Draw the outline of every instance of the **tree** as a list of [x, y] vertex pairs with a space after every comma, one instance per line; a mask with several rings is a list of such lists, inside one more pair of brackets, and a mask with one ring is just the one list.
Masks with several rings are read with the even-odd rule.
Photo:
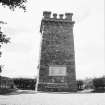
[[[10, 38], [6, 37], [5, 33], [4, 35], [3, 32], [1, 30], [1, 26], [0, 29], [0, 49], [3, 43], [4, 45], [4, 43], [7, 44], [9, 42]], [[1, 74], [3, 65], [0, 65], [0, 85], [1, 83]], [[0, 50], [0, 58], [2, 53]], [[2, 24], [4, 24], [4, 22], [0, 22]], [[0, 87], [1, 89], [1, 85]]]
[[[23, 4], [27, 2], [27, 0], [0, 0], [0, 4], [2, 4], [2, 6], [7, 7], [5, 6], [9, 7], [9, 9], [14, 11], [16, 7], [17, 8], [18, 7], [24, 9], [22, 10], [26, 11], [26, 6]], [[7, 44], [10, 40], [10, 38], [6, 37], [6, 36], [1, 30], [1, 25], [0, 28], [0, 49], [3, 43], [4, 45], [4, 43]], [[0, 65], [0, 75], [2, 71], [2, 65]], [[0, 20], [0, 24], [5, 24], [5, 22], [1, 21]], [[2, 53], [0, 50], [0, 58]], [[1, 75], [0, 77], [0, 85], [1, 83]]]
[[105, 90], [105, 78], [103, 77], [101, 78], [97, 78], [93, 79], [94, 90], [95, 89], [97, 91], [101, 91]]
[[[26, 6], [23, 4], [27, 2], [27, 0], [0, 0], [0, 4], [2, 4], [2, 6], [6, 7], [4, 6], [8, 6], [11, 10], [16, 10], [14, 9], [18, 7], [21, 8], [25, 11], [26, 10]], [[5, 34], [4, 35], [2, 31], [1, 30], [1, 26], [0, 28], [0, 49], [2, 45], [2, 44], [6, 43], [7, 44], [9, 42], [10, 38], [7, 38]], [[7, 24], [5, 22], [1, 21], [0, 20], [0, 24]], [[2, 68], [0, 64], [0, 74], [2, 72]], [[2, 54], [0, 50], [0, 56], [1, 58], [1, 54]]]
[[7, 6], [12, 10], [13, 10], [17, 7], [24, 9], [22, 10], [26, 10], [25, 2], [26, 4], [27, 0], [0, 0], [0, 2], [4, 7]]
[[104, 87], [105, 87], [104, 78], [95, 78], [93, 81], [93, 83], [95, 87], [95, 88]]
[[[5, 34], [3, 34], [3, 32], [1, 30], [1, 26], [0, 29], [0, 49], [3, 43], [4, 44], [5, 42], [5, 44], [9, 43], [10, 38], [8, 36], [7, 38]], [[2, 71], [2, 65], [0, 65], [0, 74]], [[0, 50], [0, 58], [2, 53]], [[5, 24], [3, 22], [0, 23]]]

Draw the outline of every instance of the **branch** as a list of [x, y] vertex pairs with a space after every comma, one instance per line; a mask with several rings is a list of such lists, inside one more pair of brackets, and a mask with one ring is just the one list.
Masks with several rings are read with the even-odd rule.
[[27, 0], [0, 0], [0, 2], [3, 6], [7, 6], [12, 10], [14, 11], [16, 7], [22, 8], [25, 12], [26, 10], [26, 6], [23, 4], [27, 2]]

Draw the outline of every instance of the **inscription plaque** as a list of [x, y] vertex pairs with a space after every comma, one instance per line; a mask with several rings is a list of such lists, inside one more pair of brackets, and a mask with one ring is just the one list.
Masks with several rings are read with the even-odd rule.
[[49, 69], [49, 76], [66, 76], [66, 66], [50, 66]]

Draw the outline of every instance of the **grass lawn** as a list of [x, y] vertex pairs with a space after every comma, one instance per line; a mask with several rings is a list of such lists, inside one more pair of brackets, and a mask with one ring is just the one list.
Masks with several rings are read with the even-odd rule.
[[35, 93], [35, 91], [21, 91], [21, 90], [14, 93], [5, 95], [0, 95], [0, 105], [105, 105], [105, 93], [80, 93], [82, 94], [78, 93]]

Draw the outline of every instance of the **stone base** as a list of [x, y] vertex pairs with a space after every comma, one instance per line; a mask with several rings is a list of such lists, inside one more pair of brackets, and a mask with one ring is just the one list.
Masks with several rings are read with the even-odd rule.
[[38, 91], [51, 92], [76, 92], [78, 90], [76, 88], [70, 87], [66, 85], [68, 84], [56, 83], [51, 84], [53, 83], [41, 83], [39, 84], [38, 85], [38, 90], [37, 88]]

